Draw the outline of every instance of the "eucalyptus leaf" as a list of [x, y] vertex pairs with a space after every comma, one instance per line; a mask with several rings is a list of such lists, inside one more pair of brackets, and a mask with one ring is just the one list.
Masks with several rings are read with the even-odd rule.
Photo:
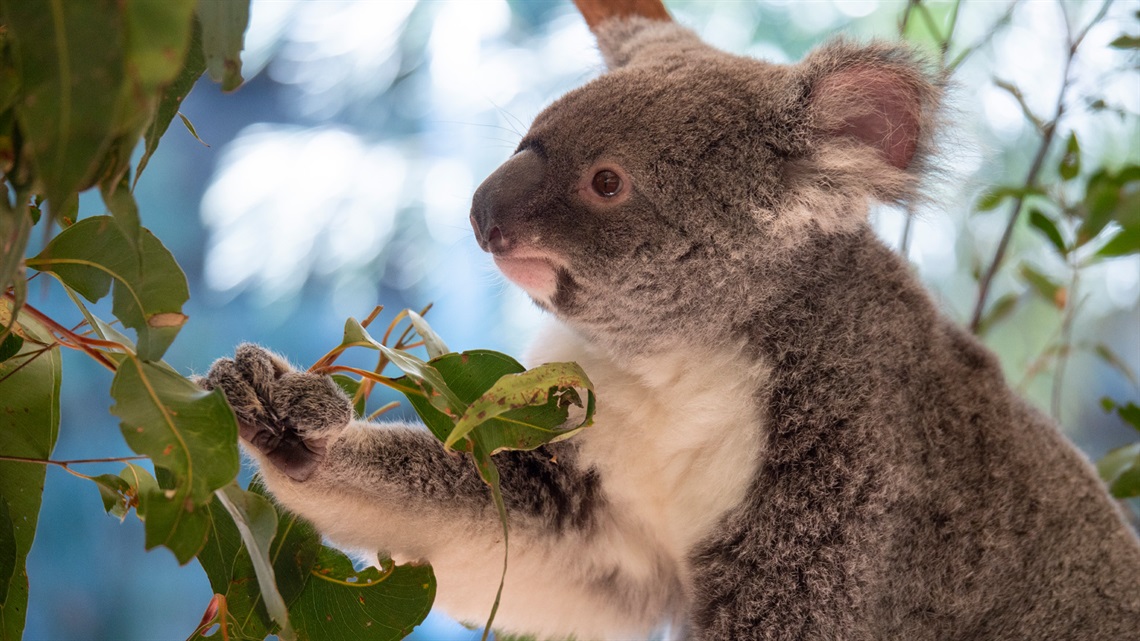
[[261, 598], [271, 618], [279, 625], [278, 636], [287, 641], [293, 640], [295, 635], [290, 624], [285, 602], [278, 591], [270, 551], [273, 540], [277, 533], [277, 515], [271, 502], [260, 495], [242, 490], [232, 483], [215, 492], [217, 499], [235, 521], [246, 550], [249, 554], [254, 567]]
[[1097, 469], [1100, 476], [1108, 484], [1113, 495], [1118, 498], [1127, 498], [1140, 495], [1140, 441], [1111, 451], [1097, 462]]
[[979, 323], [977, 332], [980, 337], [986, 335], [991, 328], [1003, 320], [1009, 317], [1016, 308], [1019, 297], [1016, 293], [1009, 293], [1002, 296], [992, 304]]
[[[146, 167], [173, 119], [177, 115], [184, 99], [190, 92], [197, 81], [205, 72], [206, 64], [202, 48], [202, 38], [200, 21], [195, 17], [192, 21], [192, 29], [190, 41], [181, 69], [177, 77], [159, 93], [157, 109], [145, 133], [144, 151], [138, 162], [135, 177], [136, 183]], [[196, 132], [192, 132], [196, 138]]]
[[111, 394], [116, 402], [110, 411], [120, 418], [124, 438], [135, 452], [149, 456], [157, 467], [165, 468], [174, 476], [179, 495], [188, 500], [190, 505], [202, 505], [209, 502], [211, 493], [231, 481], [237, 474], [239, 467], [236, 419], [220, 391], [207, 392], [191, 381], [164, 367], [128, 358], [121, 363], [111, 386]]
[[138, 336], [137, 354], [145, 360], [159, 360], [186, 320], [181, 307], [190, 298], [186, 278], [173, 256], [148, 230], [142, 230], [138, 251], [134, 251], [120, 225], [107, 215], [82, 219], [60, 233], [35, 257], [27, 261], [28, 266], [54, 274], [89, 301], [95, 302], [105, 296], [114, 282], [113, 313], [124, 325], [135, 330]]
[[1058, 293], [1062, 290], [1061, 286], [1045, 275], [1027, 264], [1023, 264], [1020, 269], [1021, 275], [1036, 293], [1046, 300], [1054, 304], [1058, 304]]
[[[487, 435], [485, 442], [491, 454], [504, 449], [533, 449], [543, 444], [569, 437], [580, 429], [592, 423], [593, 414], [592, 385], [585, 373], [576, 363], [548, 363], [521, 373], [503, 375], [494, 385], [468, 406], [445, 442], [445, 447], [451, 447], [489, 419], [498, 418], [503, 427]], [[566, 427], [569, 404], [584, 407], [576, 389], [583, 389], [589, 398], [587, 410], [581, 421], [570, 427]], [[546, 411], [516, 411], [538, 408]]]
[[90, 185], [116, 133], [119, 104], [125, 81], [125, 31], [117, 0], [88, 0], [77, 2], [22, 0], [8, 0], [1, 5], [3, 22], [7, 28], [6, 41], [12, 48], [21, 82], [20, 95], [14, 106], [24, 141], [24, 151], [29, 154], [55, 219], [76, 201], [76, 193]]
[[137, 500], [137, 497], [132, 497], [131, 487], [128, 482], [119, 475], [104, 474], [91, 478], [98, 490], [106, 512], [122, 521], [126, 516], [132, 504], [132, 499]]
[[15, 525], [12, 521], [7, 501], [0, 495], [0, 604], [6, 604], [9, 590], [19, 562], [19, 549], [16, 539]]
[[[49, 333], [33, 319], [21, 317], [13, 324], [13, 333], [26, 339], [15, 357], [0, 363], [0, 416], [4, 417], [0, 437], [0, 455], [41, 460], [49, 459], [59, 435], [61, 360], [58, 348], [44, 349], [31, 339], [46, 337]], [[25, 563], [35, 535], [42, 497], [46, 467], [42, 464], [0, 460], [0, 498], [6, 505], [15, 555], [11, 562], [12, 570], [0, 576], [4, 583], [0, 591], [0, 639], [20, 639], [24, 628], [29, 586]], [[11, 323], [12, 312], [9, 299], [0, 299], [0, 314]]]
[[429, 565], [396, 565], [390, 563], [382, 570], [371, 566], [357, 573], [348, 557], [332, 548], [324, 547], [320, 551], [304, 589], [288, 611], [300, 641], [322, 641], [330, 639], [381, 641], [396, 641], [404, 638], [427, 616], [435, 596], [436, 580]]
[[1118, 257], [1140, 252], [1140, 226], [1124, 228], [1110, 239], [1106, 244], [1097, 251], [1097, 255], [1103, 257]]
[[194, 558], [205, 545], [210, 523], [210, 515], [206, 507], [193, 501], [189, 495], [189, 490], [185, 488], [173, 489], [160, 488], [140, 494], [138, 511], [145, 524], [145, 549], [150, 550], [160, 545], [168, 548], [175, 556], [180, 565], [184, 565]]
[[33, 223], [27, 207], [22, 202], [17, 202], [14, 208], [9, 204], [7, 189], [0, 189], [0, 291], [6, 290], [8, 286], [14, 282], [23, 280], [23, 260]]
[[1034, 208], [1030, 210], [1029, 219], [1029, 224], [1040, 231], [1050, 242], [1053, 246], [1062, 256], [1067, 255], [1068, 249], [1064, 240], [1059, 230], [1053, 221], [1044, 215], [1040, 210]]
[[244, 33], [248, 26], [250, 0], [198, 0], [197, 13], [202, 29], [202, 45], [207, 71], [212, 80], [221, 83], [223, 91], [233, 91], [242, 84], [240, 53], [243, 47]]
[[1071, 132], [1066, 145], [1066, 150], [1058, 166], [1058, 172], [1062, 179], [1066, 181], [1073, 179], [1079, 174], [1081, 165], [1080, 148], [1075, 132]]
[[444, 355], [450, 351], [443, 341], [423, 318], [417, 313], [409, 309], [406, 312], [410, 321], [416, 332], [424, 340], [424, 346], [430, 358], [435, 358]]

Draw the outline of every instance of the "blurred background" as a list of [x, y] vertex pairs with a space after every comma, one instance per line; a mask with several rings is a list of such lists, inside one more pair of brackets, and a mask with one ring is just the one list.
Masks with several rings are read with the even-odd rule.
[[[166, 356], [183, 373], [200, 373], [243, 341], [257, 341], [306, 367], [339, 341], [346, 316], [364, 317], [378, 304], [386, 305], [383, 324], [399, 309], [435, 303], [428, 319], [453, 349], [490, 348], [520, 355], [542, 316], [520, 291], [508, 285], [472, 240], [467, 217], [472, 190], [512, 151], [532, 118], [559, 95], [602, 72], [590, 34], [569, 1], [253, 1], [244, 57], [245, 86], [228, 96], [204, 78], [181, 107], [203, 142], [174, 122], [135, 190], [144, 223], [173, 251], [190, 281], [189, 322]], [[964, 3], [957, 16], [946, 60], [959, 60], [933, 196], [906, 232], [906, 213], [885, 207], [874, 211], [874, 224], [886, 242], [906, 253], [947, 314], [967, 323], [976, 299], [978, 274], [991, 260], [1008, 215], [1007, 207], [976, 213], [978, 195], [992, 184], [1021, 184], [1040, 139], [1022, 107], [1051, 118], [1064, 75], [1067, 19], [1075, 32], [1092, 19], [1102, 3], [1037, 1]], [[1072, 323], [1071, 350], [1059, 396], [1054, 399], [1052, 350], [1066, 315], [1022, 269], [1064, 284], [1070, 277], [1067, 265], [1040, 235], [1018, 226], [1005, 267], [994, 280], [991, 298], [1017, 302], [984, 338], [1002, 357], [1010, 380], [1046, 410], [1058, 414], [1068, 434], [1094, 458], [1136, 437], [1121, 421], [1102, 410], [1098, 399], [1137, 400], [1137, 388], [1127, 372], [1140, 369], [1140, 256], [1106, 260], [1082, 270]], [[167, 549], [144, 552], [142, 526], [132, 514], [122, 524], [104, 513], [93, 485], [49, 467], [39, 530], [28, 563], [31, 591], [26, 640], [183, 639], [194, 629], [212, 593], [196, 562], [180, 569]], [[1085, 166], [1115, 168], [1140, 161], [1140, 83], [1134, 49], [1109, 46], [1121, 33], [1140, 33], [1140, 2], [1117, 1], [1086, 37], [1070, 71], [1064, 121], [1041, 181], [1056, 184], [1056, 163], [1070, 130], [1078, 135]], [[899, 37], [905, 1], [819, 0], [667, 4], [677, 19], [717, 47], [778, 62], [793, 62], [818, 43], [841, 32], [858, 39]], [[108, 410], [109, 374], [81, 356], [66, 354], [61, 437], [54, 459], [130, 455]], [[906, 35], [937, 57], [954, 5], [946, 2], [909, 16]], [[479, 636], [434, 614], [413, 639], [467, 639]], [[47, 312], [75, 314], [57, 290], [32, 287], [31, 302]], [[98, 200], [84, 199], [81, 215], [101, 214]], [[1018, 88], [1022, 103], [995, 78]]]

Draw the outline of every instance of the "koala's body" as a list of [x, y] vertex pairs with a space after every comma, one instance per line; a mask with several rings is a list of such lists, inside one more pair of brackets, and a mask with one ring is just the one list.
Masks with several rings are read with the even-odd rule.
[[[627, 17], [592, 24], [611, 72], [560, 99], [540, 115], [516, 152], [476, 193], [471, 218], [477, 238], [507, 276], [558, 319], [530, 361], [578, 361], [599, 393], [596, 424], [573, 438], [535, 451], [497, 454], [511, 526], [510, 564], [496, 625], [543, 638], [642, 639], [666, 623], [685, 637], [699, 640], [1044, 639], [1087, 640], [1134, 638], [1140, 628], [1140, 546], [1090, 466], [1048, 420], [1009, 390], [995, 358], [964, 330], [942, 317], [904, 262], [876, 239], [865, 220], [869, 202], [912, 199], [922, 170], [940, 95], [939, 81], [902, 47], [833, 43], [786, 67], [717, 52], [668, 20]], [[416, 426], [351, 423], [344, 400], [327, 381], [297, 372], [259, 348], [245, 347], [213, 367], [207, 384], [225, 389], [272, 495], [341, 546], [431, 561], [438, 579], [438, 605], [460, 619], [477, 623], [487, 615], [500, 577], [501, 530], [488, 492], [471, 465]]]

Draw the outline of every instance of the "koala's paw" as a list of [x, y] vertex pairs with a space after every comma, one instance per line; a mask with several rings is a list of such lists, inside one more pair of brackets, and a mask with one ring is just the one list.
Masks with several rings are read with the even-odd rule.
[[251, 344], [244, 344], [238, 347], [233, 358], [223, 358], [215, 362], [206, 376], [198, 382], [207, 390], [219, 389], [225, 394], [238, 419], [241, 437], [266, 456], [273, 465], [295, 480], [303, 481], [309, 478], [323, 459], [331, 440], [342, 431], [353, 417], [352, 401], [329, 377], [294, 370], [287, 362], [267, 350]]

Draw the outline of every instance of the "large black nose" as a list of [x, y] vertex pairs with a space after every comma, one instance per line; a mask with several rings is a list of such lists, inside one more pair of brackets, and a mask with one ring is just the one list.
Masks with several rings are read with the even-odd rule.
[[483, 250], [499, 253], [509, 250], [517, 233], [519, 224], [535, 206], [536, 196], [545, 176], [547, 163], [541, 154], [533, 149], [525, 149], [517, 153], [488, 177], [478, 188], [474, 194], [470, 218], [479, 245]]

